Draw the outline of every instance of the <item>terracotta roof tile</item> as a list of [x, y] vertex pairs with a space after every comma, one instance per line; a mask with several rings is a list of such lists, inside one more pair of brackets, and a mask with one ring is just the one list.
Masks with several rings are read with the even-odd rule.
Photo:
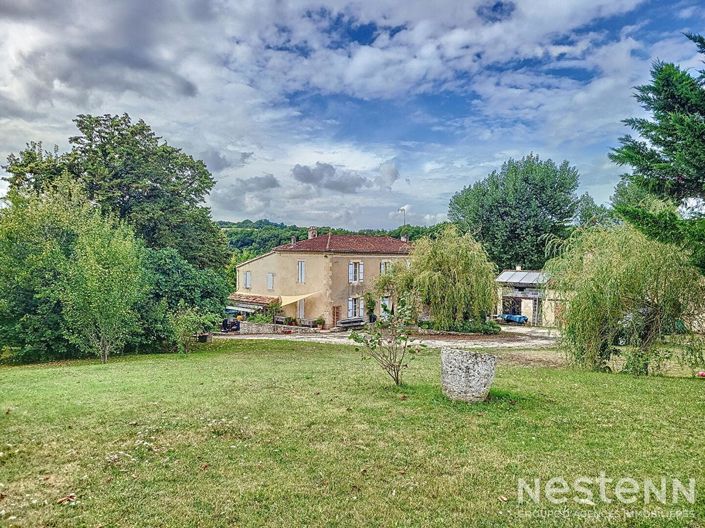
[[279, 300], [280, 297], [249, 294], [239, 293], [231, 293], [228, 298], [231, 301], [247, 303], [264, 305], [266, 306], [274, 302]]
[[410, 244], [401, 240], [385, 236], [347, 235], [336, 235], [331, 233], [313, 238], [282, 245], [274, 248], [274, 251], [283, 252], [321, 252], [344, 253], [381, 254], [408, 254], [411, 248]]

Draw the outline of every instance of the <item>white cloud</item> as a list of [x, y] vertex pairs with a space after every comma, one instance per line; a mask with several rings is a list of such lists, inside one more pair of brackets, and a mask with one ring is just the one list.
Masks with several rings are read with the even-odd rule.
[[[406, 202], [411, 221], [426, 222], [443, 217], [451, 194], [499, 166], [507, 156], [520, 156], [529, 151], [575, 162], [583, 173], [585, 185], [605, 199], [619, 170], [604, 166], [607, 149], [624, 130], [620, 120], [639, 111], [631, 95], [633, 86], [646, 80], [651, 59], [677, 60], [688, 67], [702, 67], [692, 45], [679, 34], [646, 35], [643, 20], [630, 20], [618, 36], [588, 25], [610, 16], [628, 14], [641, 4], [641, 0], [523, 0], [488, 11], [496, 3], [483, 0], [439, 0], [432, 2], [378, 2], [245, 0], [215, 2], [181, 1], [65, 2], [58, 11], [46, 0], [0, 5], [0, 132], [0, 157], [17, 150], [32, 139], [67, 148], [67, 139], [74, 131], [70, 120], [78, 113], [128, 113], [149, 123], [170, 142], [205, 160], [219, 182], [210, 200], [216, 218], [268, 217], [289, 222], [372, 227], [398, 220], [387, 214]], [[372, 138], [344, 134], [345, 119], [336, 113], [317, 120], [289, 98], [292, 93], [323, 97], [327, 95], [411, 107], [407, 121], [444, 136], [439, 140], [402, 141], [391, 128]], [[435, 116], [432, 109], [413, 107], [414, 96], [441, 94], [467, 97], [467, 105], [450, 118]], [[377, 33], [366, 43], [345, 39], [339, 21], [351, 24], [377, 23]], [[674, 16], [689, 17], [697, 3], [681, 2]], [[581, 75], [561, 74], [566, 68]]]

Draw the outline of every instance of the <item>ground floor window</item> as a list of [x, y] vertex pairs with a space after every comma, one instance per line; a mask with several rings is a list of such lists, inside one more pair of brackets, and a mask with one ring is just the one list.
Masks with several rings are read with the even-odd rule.
[[387, 296], [380, 297], [380, 315], [384, 318], [388, 317], [392, 310], [391, 297]]
[[348, 299], [348, 317], [362, 317], [364, 313], [364, 302], [362, 298], [358, 297], [352, 297]]

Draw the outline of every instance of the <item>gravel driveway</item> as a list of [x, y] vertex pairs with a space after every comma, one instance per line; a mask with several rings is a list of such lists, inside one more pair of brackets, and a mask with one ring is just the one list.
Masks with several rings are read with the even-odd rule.
[[[538, 349], [555, 348], [557, 336], [556, 331], [542, 328], [511, 326], [503, 326], [501, 334], [493, 335], [420, 335], [414, 337], [430, 347], [437, 348], [448, 346], [456, 348], [474, 349], [478, 348], [525, 349], [534, 350]], [[349, 338], [349, 332], [323, 332], [313, 334], [258, 334], [242, 335], [232, 334], [216, 335], [215, 339], [271, 339], [316, 342], [338, 344], [353, 344]]]

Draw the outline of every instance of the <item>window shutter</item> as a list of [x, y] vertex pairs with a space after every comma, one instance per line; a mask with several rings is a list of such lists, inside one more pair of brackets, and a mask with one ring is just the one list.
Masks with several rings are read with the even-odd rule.
[[353, 317], [353, 300], [352, 298], [348, 298], [348, 317]]
[[354, 264], [353, 262], [349, 262], [349, 283], [352, 283], [354, 280]]
[[365, 263], [361, 262], [359, 264], [359, 276], [358, 278], [359, 282], [362, 282], [364, 277], [364, 264]]
[[364, 300], [365, 299], [361, 298], [359, 300], [359, 312], [358, 316], [363, 317], [364, 317], [365, 313], [364, 306]]
[[380, 264], [380, 268], [379, 270], [381, 276], [384, 272], [384, 261], [381, 261]]

